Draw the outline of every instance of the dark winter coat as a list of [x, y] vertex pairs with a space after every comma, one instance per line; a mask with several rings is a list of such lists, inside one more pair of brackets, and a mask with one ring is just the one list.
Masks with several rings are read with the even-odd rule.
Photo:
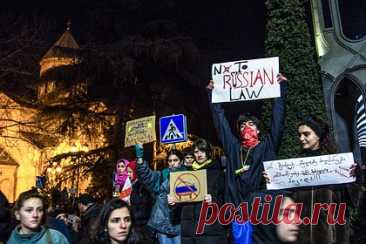
[[[190, 244], [194, 243], [205, 244], [218, 243], [223, 244], [227, 243], [226, 231], [222, 225], [220, 225], [218, 221], [210, 225], [206, 225], [204, 231], [203, 235], [195, 235], [196, 231], [199, 220], [202, 202], [195, 203], [182, 204], [181, 226], [182, 233], [181, 234], [181, 244]], [[217, 203], [220, 208], [224, 201], [224, 174], [222, 170], [218, 161], [214, 161], [205, 168], [207, 173], [207, 193], [212, 195], [212, 203]]]
[[132, 211], [134, 215], [135, 223], [136, 226], [142, 226], [146, 225], [150, 217], [152, 208], [154, 201], [152, 194], [148, 189], [141, 181], [138, 180], [132, 184], [132, 192], [130, 198], [131, 205]]
[[88, 208], [81, 216], [81, 229], [79, 232], [79, 234], [76, 239], [78, 240], [77, 243], [90, 243], [91, 239], [92, 233], [94, 233], [97, 226], [97, 224], [98, 216], [102, 208], [99, 204], [95, 203], [89, 207]]
[[0, 207], [0, 244], [1, 242], [5, 243], [9, 238], [12, 230], [12, 222], [11, 213], [10, 209], [9, 209], [5, 207]]
[[[348, 244], [349, 235], [347, 230], [349, 222], [346, 219], [346, 225], [329, 225], [327, 222], [327, 215], [325, 211], [320, 211], [319, 221], [317, 225], [301, 225], [300, 228], [299, 241], [298, 239], [297, 244], [335, 243], [340, 244]], [[344, 202], [346, 192], [344, 184], [343, 185], [325, 186], [314, 187], [295, 189], [294, 197], [296, 201], [303, 204], [302, 214], [301, 218], [307, 217], [311, 217], [313, 212], [315, 203], [338, 203]], [[311, 157], [329, 154], [320, 150], [306, 150], [299, 155], [299, 157]]]
[[72, 239], [71, 234], [67, 226], [64, 221], [54, 218], [56, 217], [47, 216], [46, 221], [46, 226], [49, 228], [54, 229], [58, 231], [64, 235], [70, 243], [72, 243]]
[[224, 148], [225, 153], [229, 159], [226, 170], [226, 202], [230, 202], [238, 205], [243, 201], [249, 198], [250, 194], [260, 189], [260, 185], [262, 180], [263, 162], [266, 161], [275, 160], [282, 136], [284, 127], [285, 111], [285, 103], [287, 92], [287, 86], [286, 82], [281, 82], [281, 97], [275, 98], [272, 108], [272, 119], [269, 134], [262, 138], [260, 143], [252, 149], [250, 154], [252, 161], [247, 163], [251, 166], [247, 171], [237, 176], [235, 173], [236, 170], [242, 168], [242, 158], [243, 148], [238, 138], [233, 135], [230, 125], [225, 116], [224, 110], [221, 104], [215, 103], [216, 104], [211, 103], [211, 92], [208, 93], [213, 117], [213, 121], [217, 130], [218, 136]]
[[3, 193], [4, 192], [0, 191], [0, 244], [1, 242], [5, 243], [9, 238], [13, 228], [13, 221], [10, 208], [9, 203], [6, 197]]

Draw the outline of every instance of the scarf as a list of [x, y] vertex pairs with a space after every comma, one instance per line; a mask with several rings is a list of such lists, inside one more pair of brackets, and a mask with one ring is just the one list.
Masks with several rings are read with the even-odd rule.
[[[122, 186], [123, 186], [128, 176], [127, 167], [128, 166], [130, 162], [128, 160], [124, 159], [119, 159], [121, 160], [118, 160], [116, 165], [115, 172], [114, 176], [115, 174], [114, 180], [115, 184]], [[126, 168], [122, 173], [118, 172], [118, 166], [121, 162], [122, 163], [124, 164]]]
[[212, 159], [209, 159], [203, 162], [204, 163], [199, 163], [196, 161], [193, 162], [192, 167], [193, 170], [199, 170], [206, 167], [206, 166], [210, 165], [213, 161]]
[[253, 148], [259, 143], [258, 134], [257, 132], [248, 126], [245, 126], [243, 130], [240, 132], [241, 142], [243, 147], [249, 149], [249, 148]]

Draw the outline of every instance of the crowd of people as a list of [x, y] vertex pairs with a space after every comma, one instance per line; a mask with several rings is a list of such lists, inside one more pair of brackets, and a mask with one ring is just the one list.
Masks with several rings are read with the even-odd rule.
[[[78, 214], [67, 213], [64, 209], [49, 209], [45, 198], [35, 189], [20, 194], [11, 211], [10, 206], [3, 194], [0, 195], [0, 242], [12, 244], [19, 243], [118, 243], [203, 244], [219, 243], [252, 244], [264, 243], [345, 243], [347, 225], [327, 225], [326, 215], [320, 215], [319, 224], [303, 226], [297, 223], [259, 224], [254, 225], [249, 221], [239, 221], [236, 217], [229, 225], [224, 225], [217, 220], [205, 226], [203, 233], [196, 232], [200, 219], [202, 202], [191, 202], [179, 203], [170, 192], [170, 173], [180, 171], [195, 171], [205, 169], [207, 173], [207, 193], [204, 197], [204, 203], [215, 203], [220, 207], [226, 203], [232, 203], [237, 206], [244, 202], [252, 203], [258, 198], [262, 206], [266, 203], [270, 205], [269, 210], [262, 207], [259, 211], [273, 212], [275, 207], [274, 200], [278, 196], [282, 196], [280, 215], [288, 214], [292, 216], [299, 214], [294, 210], [294, 202], [301, 202], [304, 206], [302, 213], [306, 216], [312, 216], [314, 202], [344, 202], [347, 189], [344, 185], [295, 189], [291, 191], [267, 191], [266, 185], [271, 179], [264, 170], [263, 162], [277, 159], [277, 155], [284, 130], [287, 89], [287, 80], [284, 76], [278, 75], [282, 95], [274, 99], [272, 117], [268, 134], [260, 135], [260, 122], [258, 118], [249, 113], [239, 114], [235, 129], [231, 128], [226, 118], [223, 105], [209, 102], [215, 127], [227, 158], [224, 168], [220, 159], [214, 158], [210, 144], [204, 139], [197, 139], [191, 148], [187, 148], [182, 152], [173, 148], [167, 155], [168, 167], [160, 171], [150, 170], [149, 163], [144, 158], [144, 149], [142, 144], [135, 144], [135, 159], [131, 161], [126, 159], [118, 160], [113, 177], [113, 198], [103, 204], [97, 203], [93, 196], [82, 193], [77, 200]], [[305, 157], [336, 153], [336, 146], [331, 138], [331, 133], [327, 124], [319, 118], [310, 115], [301, 119], [298, 124], [299, 143], [301, 147], [299, 154], [293, 157]], [[209, 100], [214, 85], [211, 80], [207, 87]], [[126, 184], [131, 184], [131, 190], [124, 194]], [[355, 176], [356, 164], [350, 170], [351, 176]]]

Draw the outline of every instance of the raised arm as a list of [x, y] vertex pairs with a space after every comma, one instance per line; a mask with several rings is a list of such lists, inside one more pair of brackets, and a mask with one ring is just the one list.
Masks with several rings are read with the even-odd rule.
[[213, 81], [210, 81], [209, 86], [208, 84], [207, 88], [209, 103], [212, 114], [214, 125], [217, 131], [218, 136], [223, 146], [226, 153], [230, 153], [233, 149], [234, 145], [238, 144], [239, 143], [238, 139], [234, 136], [231, 130], [231, 128], [225, 116], [224, 110], [221, 104], [217, 103], [212, 103], [211, 101], [212, 99]]
[[279, 79], [281, 92], [281, 96], [277, 98], [274, 99], [274, 101], [272, 109], [272, 116], [269, 137], [270, 138], [274, 151], [278, 151], [280, 143], [282, 138], [284, 127], [285, 118], [286, 106], [286, 100], [288, 87], [288, 83], [286, 78], [281, 75], [280, 74]]
[[148, 161], [143, 160], [143, 148], [141, 144], [136, 144], [135, 147], [136, 156], [137, 160], [137, 166], [136, 168], [138, 179], [141, 180], [144, 185], [152, 192], [157, 193], [159, 192], [161, 172], [159, 171], [155, 171], [151, 170], [147, 162]]

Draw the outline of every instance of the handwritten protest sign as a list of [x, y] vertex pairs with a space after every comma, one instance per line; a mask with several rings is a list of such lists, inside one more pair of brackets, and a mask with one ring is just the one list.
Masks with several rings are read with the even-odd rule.
[[280, 88], [276, 77], [279, 72], [279, 60], [277, 56], [272, 58], [266, 58], [250, 60], [244, 60], [232, 62], [213, 64], [212, 67], [212, 78], [214, 82], [214, 88], [212, 92], [212, 103], [231, 102], [251, 100], [278, 97], [280, 96]]
[[125, 138], [125, 147], [128, 147], [136, 144], [137, 142], [142, 143], [148, 143], [156, 140], [155, 121], [155, 116], [147, 116], [149, 117], [145, 117], [129, 121], [126, 123]]
[[207, 177], [206, 170], [199, 170], [195, 171], [188, 171], [170, 172], [170, 193], [176, 200], [176, 202], [199, 202], [204, 200], [204, 195], [207, 194]]
[[270, 161], [263, 162], [265, 169], [271, 180], [271, 182], [267, 185], [267, 189], [281, 189], [297, 187], [315, 186], [324, 185], [347, 183], [355, 181], [355, 178], [350, 176], [350, 168], [354, 161], [352, 153], [343, 153], [339, 154], [335, 154], [314, 157], [298, 158]]

